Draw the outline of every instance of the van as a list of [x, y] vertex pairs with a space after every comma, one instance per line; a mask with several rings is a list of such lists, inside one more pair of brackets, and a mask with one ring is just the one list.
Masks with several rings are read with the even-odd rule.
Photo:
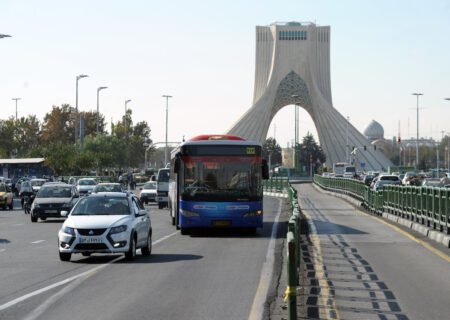
[[161, 209], [168, 206], [168, 196], [169, 182], [170, 168], [163, 168], [158, 170], [158, 173], [156, 181], [157, 181], [157, 198], [158, 208]]

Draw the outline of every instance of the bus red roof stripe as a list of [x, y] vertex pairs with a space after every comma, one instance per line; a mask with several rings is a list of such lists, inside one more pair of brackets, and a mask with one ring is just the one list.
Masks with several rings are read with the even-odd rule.
[[195, 141], [214, 140], [237, 140], [244, 141], [246, 140], [238, 136], [225, 134], [206, 134], [204, 135], [199, 135], [192, 138], [188, 141]]

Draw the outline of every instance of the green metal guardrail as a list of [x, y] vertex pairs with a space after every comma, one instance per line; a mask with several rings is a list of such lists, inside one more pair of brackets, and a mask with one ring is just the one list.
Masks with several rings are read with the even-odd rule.
[[323, 188], [346, 194], [362, 201], [362, 205], [371, 211], [377, 214], [381, 214], [385, 212], [425, 225], [436, 230], [450, 234], [450, 189], [444, 188], [389, 185], [378, 191], [373, 190], [362, 182], [350, 179], [326, 177], [315, 175], [314, 182]]
[[289, 181], [287, 177], [271, 177], [273, 178], [267, 180], [263, 180], [263, 190], [269, 192], [285, 192], [289, 187]]

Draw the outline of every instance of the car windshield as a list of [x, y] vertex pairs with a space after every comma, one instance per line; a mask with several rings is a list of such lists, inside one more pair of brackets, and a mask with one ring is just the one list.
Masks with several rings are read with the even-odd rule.
[[127, 197], [104, 197], [100, 196], [96, 197], [89, 196], [91, 197], [84, 198], [79, 201], [71, 214], [75, 216], [80, 215], [130, 215], [130, 210]]
[[156, 184], [154, 183], [146, 183], [145, 185], [144, 183], [143, 189], [146, 190], [155, 190], [156, 188]]
[[157, 182], [168, 182], [169, 180], [169, 170], [163, 170], [159, 171], [157, 180], [159, 181]]
[[380, 180], [387, 181], [399, 181], [399, 178], [396, 176], [382, 176], [381, 175]]
[[95, 180], [89, 179], [85, 180], [80, 180], [78, 181], [78, 185], [82, 185], [87, 186], [96, 185], [96, 184]]
[[114, 184], [109, 184], [105, 185], [98, 185], [95, 187], [95, 191], [98, 192], [122, 192], [120, 185]]
[[43, 180], [32, 180], [31, 183], [32, 186], [41, 186], [47, 181]]
[[72, 195], [72, 189], [71, 187], [61, 186], [48, 186], [40, 189], [36, 196], [36, 198], [70, 198]]

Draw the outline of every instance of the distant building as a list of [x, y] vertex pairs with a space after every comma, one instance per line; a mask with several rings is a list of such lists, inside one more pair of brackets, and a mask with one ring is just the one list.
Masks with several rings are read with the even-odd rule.
[[363, 132], [365, 136], [368, 140], [372, 142], [378, 140], [384, 140], [384, 130], [380, 123], [374, 120], [372, 120]]
[[15, 159], [0, 159], [0, 176], [11, 178], [15, 178], [25, 176], [37, 176], [35, 177], [49, 176], [54, 173], [44, 164], [45, 160], [44, 158], [17, 158]]

